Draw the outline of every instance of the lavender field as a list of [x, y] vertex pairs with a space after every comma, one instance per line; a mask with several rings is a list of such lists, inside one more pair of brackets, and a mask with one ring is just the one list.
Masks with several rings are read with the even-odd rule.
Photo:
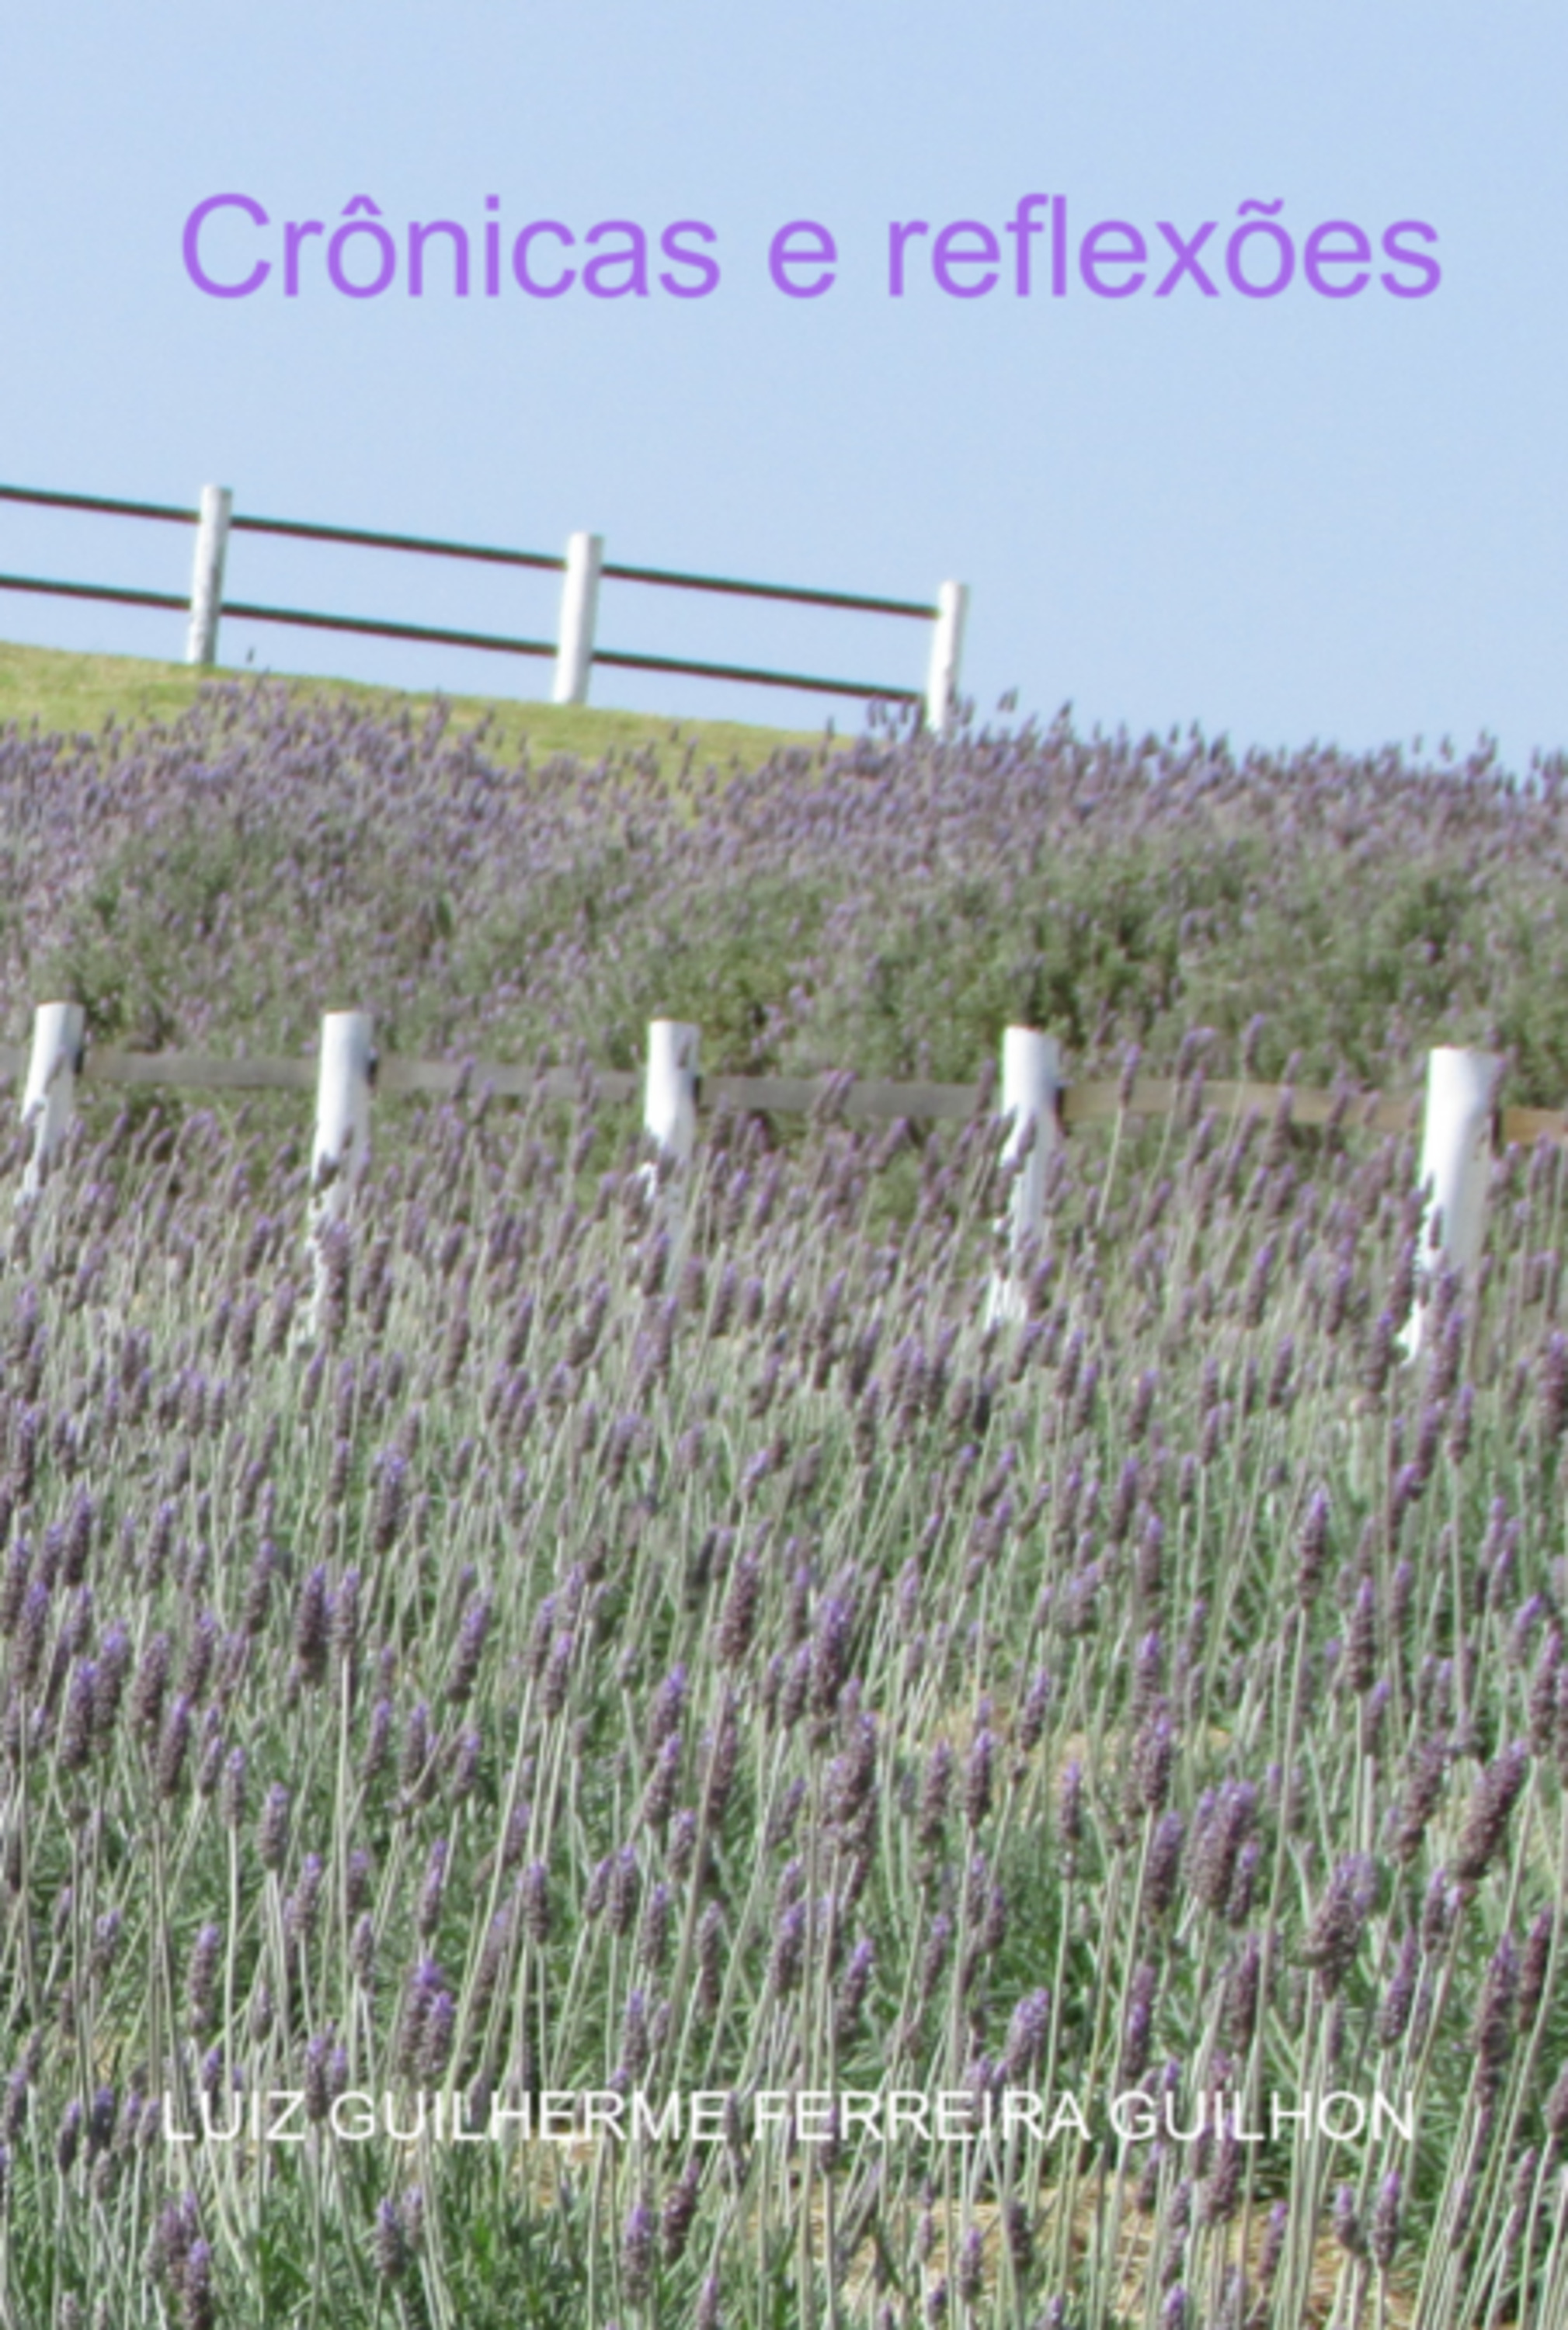
[[[0, 734], [1, 965], [11, 1041], [44, 996], [75, 996], [105, 1042], [303, 1052], [324, 1007], [373, 1009], [383, 1049], [578, 1066], [576, 1103], [381, 1104], [371, 1171], [324, 1254], [329, 1298], [311, 1336], [307, 1120], [281, 1098], [203, 1108], [93, 1098], [37, 1203], [15, 1206], [24, 1145], [6, 1153], [0, 1380], [0, 2319], [8, 2325], [255, 2325], [1071, 2330], [1536, 2325], [1568, 2316], [1567, 1623], [1563, 1161], [1552, 1147], [1498, 1158], [1479, 1276], [1461, 1284], [1424, 1250], [1412, 1145], [1211, 1109], [1204, 1083], [1236, 1071], [1413, 1090], [1425, 1045], [1469, 1040], [1506, 1053], [1510, 1101], [1568, 1097], [1568, 799], [1557, 763], [1510, 781], [1489, 757], [1241, 756], [1197, 739], [1079, 738], [1067, 724], [933, 743], [884, 727], [735, 776], [654, 755], [596, 769], [507, 764], [420, 724], [220, 687], [174, 728], [62, 739]], [[1086, 1131], [1056, 1155], [1020, 1321], [985, 1324], [1007, 1180], [994, 1116], [930, 1129], [707, 1116], [687, 1185], [655, 1186], [631, 1117], [595, 1096], [594, 1068], [634, 1066], [653, 1013], [700, 1022], [705, 1066], [975, 1077], [1010, 1020], [1057, 1033], [1073, 1075], [1146, 1066], [1182, 1080], [1176, 1117]]]

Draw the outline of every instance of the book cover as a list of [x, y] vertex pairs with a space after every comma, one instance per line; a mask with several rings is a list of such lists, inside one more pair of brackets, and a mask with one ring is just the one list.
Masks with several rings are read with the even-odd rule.
[[40, 14], [7, 25], [0, 242], [0, 968], [14, 1107], [0, 1220], [0, 2320], [11, 2330], [285, 2325], [316, 2330], [1517, 2330], [1562, 2318], [1568, 2037], [1561, 1977], [1568, 1700], [1562, 1539], [1564, 817], [1550, 212], [1562, 33], [1542, 19], [1148, 5], [416, 7]]

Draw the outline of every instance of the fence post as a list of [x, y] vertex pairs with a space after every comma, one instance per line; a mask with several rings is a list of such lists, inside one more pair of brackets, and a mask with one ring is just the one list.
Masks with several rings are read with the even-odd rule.
[[310, 1313], [311, 1336], [319, 1336], [330, 1298], [332, 1274], [326, 1236], [331, 1226], [346, 1217], [353, 1188], [362, 1179], [368, 1164], [371, 1086], [375, 1065], [372, 1015], [360, 1010], [323, 1014], [320, 1031], [316, 1124], [310, 1182], [310, 1240], [315, 1260], [315, 1283]]
[[662, 1183], [666, 1228], [677, 1240], [683, 1225], [681, 1186], [694, 1151], [700, 1031], [696, 1025], [656, 1018], [648, 1023], [644, 1103], [644, 1132], [657, 1153], [642, 1170], [644, 1191], [650, 1208], [659, 1204]]
[[[1423, 1267], [1436, 1226], [1438, 1247], [1457, 1272], [1468, 1273], [1479, 1257], [1488, 1181], [1495, 1087], [1503, 1063], [1497, 1056], [1477, 1049], [1438, 1047], [1429, 1053], [1419, 1183], [1428, 1193], [1418, 1259]], [[1425, 1302], [1418, 1270], [1418, 1299], [1403, 1340], [1408, 1356], [1414, 1358], [1421, 1347]]]
[[185, 659], [188, 665], [210, 668], [215, 662], [222, 600], [223, 572], [232, 500], [231, 488], [207, 484], [202, 490], [194, 564], [191, 603]]
[[21, 1111], [22, 1127], [33, 1129], [33, 1143], [17, 1202], [36, 1197], [73, 1117], [75, 1077], [80, 1066], [85, 1019], [83, 1006], [71, 1002], [55, 1001], [35, 1008], [32, 1046]]
[[700, 1030], [696, 1025], [656, 1018], [648, 1024], [648, 1047], [645, 1086], [644, 1128], [661, 1153], [680, 1169], [689, 1163], [694, 1144], [696, 1094]]
[[947, 580], [940, 587], [930, 647], [926, 698], [926, 718], [930, 728], [939, 735], [947, 734], [952, 724], [958, 696], [964, 630], [968, 598], [968, 585]]
[[1005, 1163], [1024, 1160], [1012, 1186], [1006, 1231], [1008, 1247], [1008, 1269], [993, 1276], [987, 1305], [987, 1323], [1021, 1321], [1025, 1315], [1025, 1295], [1018, 1271], [1027, 1241], [1038, 1236], [1044, 1226], [1045, 1179], [1049, 1157], [1061, 1140], [1056, 1110], [1060, 1079], [1060, 1047], [1054, 1037], [1015, 1025], [1005, 1029], [1002, 1045], [999, 1113], [1007, 1124], [1002, 1153]]
[[562, 587], [553, 696], [555, 704], [583, 704], [587, 703], [594, 641], [598, 593], [604, 544], [600, 535], [579, 531], [569, 538]]

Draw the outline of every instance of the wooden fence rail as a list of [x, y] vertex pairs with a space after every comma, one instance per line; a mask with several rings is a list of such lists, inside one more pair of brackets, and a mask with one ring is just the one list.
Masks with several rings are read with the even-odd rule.
[[[853, 1078], [846, 1083], [842, 1073], [810, 1075], [700, 1075], [695, 1094], [699, 1109], [808, 1114], [838, 1085], [837, 1113], [849, 1119], [883, 1122], [964, 1120], [976, 1113], [984, 1084]], [[315, 1091], [316, 1059], [131, 1051], [88, 1044], [79, 1073], [87, 1085], [221, 1091]], [[1422, 1120], [1422, 1097], [1280, 1085], [1254, 1081], [1204, 1078], [1204, 1106], [1222, 1116], [1272, 1113], [1289, 1090], [1291, 1122], [1310, 1129], [1337, 1121], [1370, 1132], [1398, 1134], [1417, 1131]], [[459, 1090], [489, 1087], [498, 1098], [571, 1100], [583, 1090], [581, 1070], [473, 1060], [458, 1063], [385, 1055], [377, 1061], [374, 1082], [379, 1094], [449, 1097]], [[1123, 1107], [1119, 1079], [1092, 1079], [1062, 1085], [1057, 1094], [1057, 1113], [1064, 1129], [1113, 1121]], [[1568, 1110], [1510, 1106], [1497, 1113], [1496, 1132], [1500, 1144], [1568, 1143]], [[1184, 1088], [1176, 1079], [1138, 1075], [1124, 1105], [1128, 1115], [1157, 1118], [1176, 1113]], [[595, 1091], [609, 1103], [628, 1103], [644, 1087], [637, 1072], [595, 1068], [590, 1071]], [[27, 1047], [0, 1045], [0, 1080], [18, 1078], [28, 1062]]]

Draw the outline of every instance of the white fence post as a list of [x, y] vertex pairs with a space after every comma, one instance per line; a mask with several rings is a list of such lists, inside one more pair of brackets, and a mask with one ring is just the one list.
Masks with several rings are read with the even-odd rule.
[[926, 718], [930, 728], [940, 736], [951, 728], [958, 697], [963, 639], [968, 597], [968, 585], [949, 580], [941, 584], [938, 595], [938, 610], [931, 639], [926, 696]]
[[[1429, 1191], [1418, 1258], [1423, 1274], [1435, 1217], [1440, 1250], [1458, 1273], [1469, 1272], [1479, 1257], [1489, 1172], [1494, 1094], [1502, 1063], [1497, 1056], [1477, 1049], [1439, 1047], [1430, 1051], [1418, 1185]], [[1425, 1296], [1418, 1291], [1417, 1304], [1403, 1337], [1407, 1354], [1413, 1358], [1421, 1347]]]
[[593, 654], [599, 583], [605, 542], [600, 535], [581, 532], [571, 535], [568, 543], [561, 605], [553, 700], [556, 704], [586, 704]]
[[1044, 1226], [1047, 1160], [1061, 1140], [1056, 1111], [1060, 1081], [1060, 1047], [1053, 1037], [1016, 1025], [1005, 1029], [1002, 1047], [999, 1112], [1007, 1125], [1002, 1153], [1005, 1163], [1024, 1160], [1013, 1183], [1006, 1227], [1008, 1244], [1008, 1269], [993, 1276], [987, 1306], [987, 1323], [1024, 1319], [1025, 1302], [1018, 1271], [1026, 1241], [1037, 1237]]
[[222, 600], [223, 572], [232, 500], [231, 488], [208, 484], [203, 488], [196, 538], [185, 660], [191, 666], [210, 667], [215, 662]]
[[375, 1063], [372, 1015], [362, 1010], [324, 1014], [320, 1032], [316, 1126], [310, 1184], [310, 1241], [315, 1255], [315, 1284], [309, 1321], [313, 1338], [321, 1331], [329, 1295], [331, 1275], [326, 1246], [326, 1232], [346, 1216], [353, 1188], [364, 1178], [369, 1157], [371, 1083]]
[[680, 1169], [689, 1163], [694, 1144], [696, 1094], [700, 1031], [696, 1025], [656, 1018], [648, 1024], [648, 1047], [645, 1087], [644, 1127], [660, 1152]]
[[694, 1149], [696, 1098], [700, 1032], [696, 1025], [660, 1019], [648, 1022], [644, 1105], [644, 1132], [658, 1153], [642, 1170], [642, 1185], [649, 1208], [662, 1205], [666, 1232], [677, 1241], [684, 1225], [682, 1185]]
[[17, 1201], [35, 1197], [70, 1126], [74, 1111], [74, 1085], [81, 1057], [85, 1020], [83, 1006], [71, 1002], [55, 1001], [35, 1008], [32, 1046], [21, 1113], [23, 1129], [32, 1128], [33, 1146]]

